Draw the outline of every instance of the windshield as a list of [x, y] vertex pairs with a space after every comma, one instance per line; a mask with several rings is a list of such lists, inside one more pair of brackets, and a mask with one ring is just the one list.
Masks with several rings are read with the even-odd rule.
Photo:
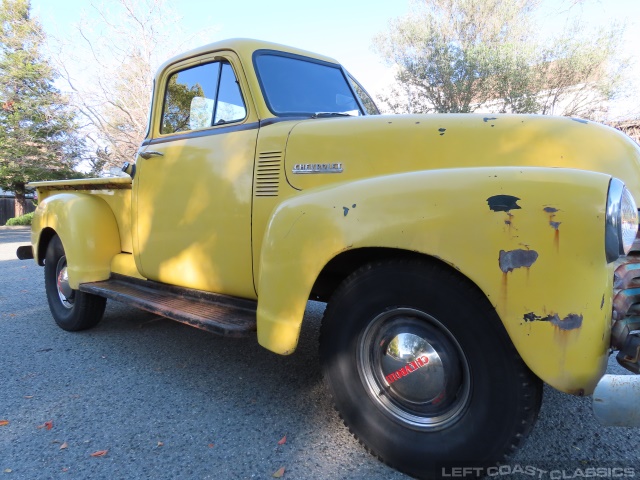
[[278, 116], [297, 115], [310, 115], [322, 113], [338, 113], [352, 115], [359, 115], [363, 114], [346, 77], [339, 65], [313, 60], [307, 58], [285, 54], [260, 53], [255, 56], [255, 64], [264, 97], [271, 112]]

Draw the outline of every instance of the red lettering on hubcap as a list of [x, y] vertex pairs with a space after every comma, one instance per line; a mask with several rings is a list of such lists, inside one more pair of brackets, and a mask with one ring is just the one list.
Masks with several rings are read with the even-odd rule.
[[423, 356], [410, 363], [392, 373], [385, 376], [386, 381], [391, 384], [400, 379], [414, 372], [418, 369], [422, 367], [426, 366], [429, 360], [427, 356]]

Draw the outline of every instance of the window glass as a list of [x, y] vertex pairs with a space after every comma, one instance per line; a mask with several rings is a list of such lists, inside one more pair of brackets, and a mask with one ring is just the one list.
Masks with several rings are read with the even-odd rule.
[[255, 60], [263, 90], [263, 94], [272, 112], [278, 115], [309, 114], [325, 112], [346, 113], [360, 116], [360, 110], [346, 79], [339, 67], [324, 63], [319, 63], [309, 60], [278, 55], [259, 54]]
[[353, 89], [356, 93], [365, 109], [368, 115], [379, 115], [380, 113], [377, 107], [372, 99], [360, 85], [353, 77], [349, 76], [350, 81]]
[[[215, 99], [220, 66], [219, 62], [215, 62], [190, 68], [171, 75], [167, 84], [161, 128], [161, 133], [165, 134], [181, 132], [190, 130], [194, 127], [204, 128], [203, 126], [211, 126], [212, 106]], [[192, 105], [198, 118], [191, 119]], [[207, 120], [206, 116], [209, 107], [211, 111]]]
[[238, 121], [244, 119], [246, 115], [246, 110], [237, 79], [230, 64], [223, 63], [221, 72], [219, 90], [214, 124], [221, 124]]

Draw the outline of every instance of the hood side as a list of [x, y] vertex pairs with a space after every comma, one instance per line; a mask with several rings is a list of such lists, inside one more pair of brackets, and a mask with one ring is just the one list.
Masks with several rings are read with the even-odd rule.
[[[546, 167], [570, 168], [605, 173], [623, 180], [636, 199], [640, 199], [640, 147], [619, 131], [593, 122], [571, 118], [527, 115], [499, 115], [449, 114], [445, 115], [403, 115], [314, 119], [298, 123], [291, 133], [286, 152], [286, 172], [289, 183], [296, 188], [304, 190], [343, 181], [420, 170], [501, 166]], [[307, 169], [306, 173], [293, 173], [294, 168], [298, 171]], [[335, 164], [339, 164], [342, 171], [338, 172]], [[312, 173], [315, 169], [324, 173]]]

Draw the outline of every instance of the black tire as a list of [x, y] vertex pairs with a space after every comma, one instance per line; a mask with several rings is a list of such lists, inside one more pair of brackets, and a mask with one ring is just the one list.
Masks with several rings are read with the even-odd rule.
[[324, 377], [344, 423], [366, 448], [390, 466], [418, 478], [438, 478], [451, 476], [453, 467], [471, 467], [478, 476], [486, 473], [484, 469], [505, 460], [524, 440], [535, 423], [542, 399], [542, 383], [525, 365], [514, 348], [497, 314], [484, 295], [465, 277], [436, 261], [391, 260], [367, 265], [348, 277], [330, 299], [321, 325], [320, 354]]
[[66, 258], [64, 249], [60, 238], [56, 235], [51, 239], [46, 252], [44, 269], [46, 294], [52, 316], [59, 327], [68, 331], [79, 331], [91, 328], [98, 324], [102, 318], [106, 304], [105, 298], [72, 289], [64, 281], [66, 269]]

